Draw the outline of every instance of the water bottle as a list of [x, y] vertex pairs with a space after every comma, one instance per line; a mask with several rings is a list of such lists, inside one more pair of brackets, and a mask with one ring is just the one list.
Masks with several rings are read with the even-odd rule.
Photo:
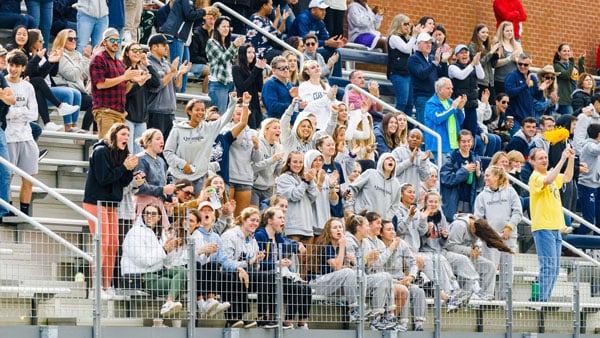
[[539, 301], [540, 299], [540, 288], [538, 279], [537, 278], [533, 280], [531, 284], [531, 295], [530, 300], [533, 301]]

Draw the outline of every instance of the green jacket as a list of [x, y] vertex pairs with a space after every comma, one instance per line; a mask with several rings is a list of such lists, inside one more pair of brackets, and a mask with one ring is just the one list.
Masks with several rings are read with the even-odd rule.
[[[577, 82], [571, 79], [571, 75], [575, 66], [575, 62], [572, 56], [569, 60], [569, 65], [565, 66], [562, 62], [554, 62], [554, 70], [561, 73], [557, 77], [558, 91], [559, 101], [559, 105], [571, 105], [571, 93], [575, 90], [575, 86], [574, 82]], [[579, 64], [577, 68], [580, 76], [585, 71], [584, 62], [584, 57], [580, 56], [578, 64]]]

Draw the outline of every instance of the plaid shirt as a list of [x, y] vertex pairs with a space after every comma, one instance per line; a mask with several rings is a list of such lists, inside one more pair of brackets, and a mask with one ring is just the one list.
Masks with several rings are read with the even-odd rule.
[[92, 87], [91, 96], [92, 94], [93, 105], [92, 109], [109, 108], [121, 112], [126, 112], [126, 82], [124, 81], [112, 87], [104, 89], [98, 89], [96, 84], [103, 82], [107, 79], [114, 78], [121, 76], [126, 70], [124, 65], [119, 59], [113, 59], [105, 50], [96, 56], [91, 60], [89, 67], [90, 76]]
[[236, 60], [238, 48], [232, 43], [227, 50], [212, 38], [208, 40], [206, 47], [206, 53], [210, 69], [209, 76], [210, 77], [223, 84], [229, 83], [233, 81], [231, 69], [232, 67], [232, 63]]

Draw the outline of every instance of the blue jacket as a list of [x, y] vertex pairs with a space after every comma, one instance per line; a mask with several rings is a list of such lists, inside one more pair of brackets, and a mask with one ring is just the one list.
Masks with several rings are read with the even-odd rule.
[[[268, 235], [265, 228], [260, 228], [255, 231], [254, 236], [258, 244], [260, 250], [266, 253], [265, 259], [261, 261], [261, 271], [266, 271], [275, 270], [277, 261], [276, 250], [273, 250], [273, 243], [269, 239]], [[289, 258], [290, 255], [298, 252], [298, 242], [290, 239], [280, 233], [275, 233], [275, 240], [278, 246], [281, 244], [282, 249], [281, 258]]]
[[439, 77], [448, 77], [448, 64], [440, 62], [437, 66], [430, 60], [426, 59], [421, 52], [416, 52], [408, 58], [408, 68], [411, 78], [411, 82], [413, 89], [413, 97], [424, 96], [428, 97], [434, 95], [435, 91], [435, 83]]
[[505, 92], [510, 98], [510, 102], [506, 112], [506, 116], [513, 116], [517, 122], [521, 123], [525, 117], [533, 117], [535, 112], [534, 98], [540, 100], [543, 96], [543, 91], [538, 89], [538, 81], [536, 76], [532, 77], [534, 84], [531, 88], [528, 86], [525, 76], [517, 70], [515, 70], [507, 75], [505, 79]]
[[[444, 199], [442, 210], [448, 222], [452, 222], [457, 211], [459, 199], [459, 188], [461, 184], [466, 184], [470, 174], [464, 167], [463, 159], [458, 149], [447, 155], [439, 174], [440, 180], [440, 192]], [[483, 185], [483, 171], [478, 179], [474, 174], [474, 180], [471, 186], [470, 194], [471, 212], [472, 212], [478, 189], [481, 189]], [[470, 150], [469, 162], [481, 162], [480, 157]]]
[[289, 81], [285, 84], [275, 77], [272, 77], [263, 84], [262, 93], [262, 97], [263, 103], [267, 111], [267, 117], [271, 117], [280, 119], [284, 112], [290, 105], [292, 101], [292, 97], [290, 96], [289, 91], [293, 86]]
[[309, 9], [305, 9], [298, 14], [294, 20], [288, 32], [288, 36], [296, 36], [303, 37], [309, 33], [314, 33], [318, 39], [319, 47], [325, 47], [325, 41], [329, 39], [330, 37], [329, 33], [326, 28], [324, 20], [319, 20], [312, 16]]
[[[445, 109], [437, 94], [434, 94], [427, 102], [425, 108], [425, 125], [432, 129], [440, 135], [442, 139], [442, 153], [448, 153], [452, 151], [450, 147], [450, 140], [448, 130], [448, 118], [453, 115], [456, 117], [456, 125], [457, 137], [459, 132], [461, 129], [461, 125], [465, 118], [464, 110], [454, 109], [452, 107]], [[425, 149], [437, 152], [437, 139], [429, 133], [425, 133]], [[448, 103], [451, 105], [453, 101], [452, 99], [448, 99]]]
[[21, 5], [21, 0], [4, 0], [0, 2], [0, 13], [12, 13], [21, 14], [21, 8], [20, 3]]
[[160, 28], [160, 32], [170, 35], [182, 41], [186, 41], [190, 34], [194, 21], [203, 18], [206, 14], [204, 10], [202, 9], [195, 10], [189, 0], [175, 0], [165, 23]]

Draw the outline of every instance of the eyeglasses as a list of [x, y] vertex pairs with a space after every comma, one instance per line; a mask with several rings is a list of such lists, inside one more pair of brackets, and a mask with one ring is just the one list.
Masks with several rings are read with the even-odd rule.
[[503, 101], [500, 101], [501, 104], [507, 104], [510, 102], [506, 100]]
[[122, 39], [118, 38], [118, 39], [113, 38], [109, 38], [108, 40], [111, 44], [120, 43], [122, 42]]
[[307, 42], [306, 41], [305, 46], [314, 46], [318, 43], [314, 42]]
[[289, 66], [279, 66], [281, 67], [276, 67], [276, 69], [280, 71], [284, 71], [289, 70]]
[[76, 37], [67, 37], [67, 41], [72, 42], [77, 42], [78, 40], [78, 38]]
[[517, 66], [524, 67], [528, 67], [531, 65], [527, 63], [519, 63], [521, 62], [517, 63], [519, 65]]
[[130, 49], [130, 51], [136, 54], [142, 54], [144, 52], [143, 49], [139, 48], [134, 48]]
[[159, 212], [157, 211], [147, 211], [143, 214], [146, 216], [149, 216], [154, 217], [159, 216]]

